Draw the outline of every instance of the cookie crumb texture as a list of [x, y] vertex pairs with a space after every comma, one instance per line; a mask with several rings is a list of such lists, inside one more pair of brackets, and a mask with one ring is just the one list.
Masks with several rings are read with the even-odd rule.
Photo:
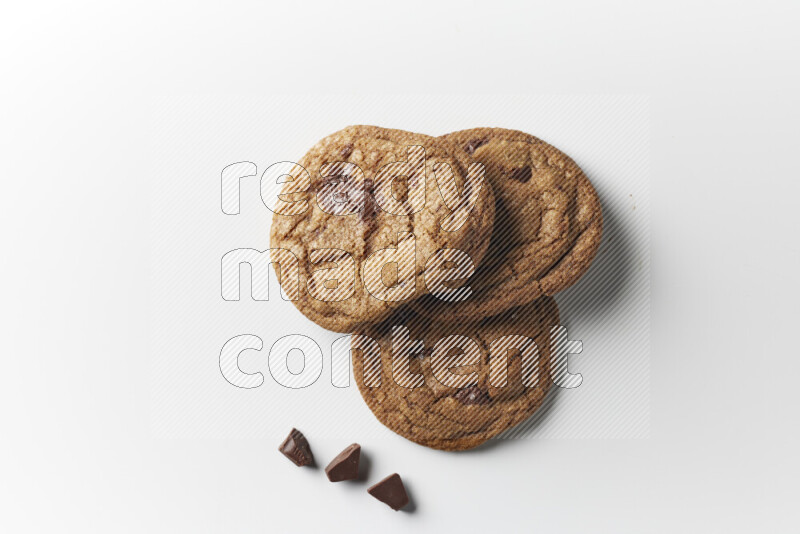
[[[446, 206], [433, 171], [436, 164], [445, 163], [452, 169], [457, 186], [462, 190], [471, 159], [464, 150], [443, 140], [420, 134], [371, 126], [351, 126], [322, 139], [297, 163], [311, 175], [304, 179], [304, 172], [292, 171], [298, 179], [284, 183], [281, 196], [284, 201], [307, 201], [307, 210], [297, 215], [274, 213], [272, 221], [270, 247], [290, 250], [299, 261], [299, 298], [293, 303], [308, 318], [327, 329], [339, 332], [351, 332], [359, 324], [377, 322], [389, 316], [394, 309], [427, 292], [423, 278], [426, 260], [439, 249], [450, 248], [464, 250], [478, 266], [488, 247], [494, 219], [494, 198], [487, 179], [481, 190], [475, 205], [465, 223], [457, 231], [449, 232], [441, 229], [441, 222], [452, 213]], [[378, 205], [375, 178], [386, 164], [409, 161], [408, 146], [425, 147], [425, 200], [423, 208], [413, 213], [396, 215], [382, 210]], [[414, 235], [416, 255], [408, 260], [413, 267], [413, 286], [400, 302], [374, 296], [365, 289], [362, 279], [362, 265], [375, 251], [398, 246], [398, 234], [410, 233]], [[323, 288], [317, 286], [319, 274], [312, 279], [311, 272], [337, 268], [354, 272], [354, 280], [334, 282], [322, 280]], [[367, 273], [368, 278], [379, 277], [387, 287], [398, 286], [399, 273], [390, 267], [375, 273]], [[401, 202], [408, 199], [408, 182], [396, 179], [391, 194]], [[322, 166], [338, 162], [352, 163], [356, 166], [342, 167], [340, 171], [320, 173]], [[309, 283], [317, 296], [325, 291], [336, 298], [351, 295], [341, 300], [319, 299], [309, 293]], [[296, 273], [281, 273], [276, 269], [279, 278]], [[360, 212], [341, 215], [352, 211], [362, 205]], [[353, 258], [353, 264], [346, 259], [347, 253]]]
[[588, 179], [575, 162], [556, 148], [533, 136], [522, 132], [497, 128], [477, 128], [451, 133], [441, 138], [461, 147], [486, 167], [487, 177], [492, 186], [496, 204], [494, 228], [488, 252], [469, 283], [473, 293], [466, 302], [449, 303], [427, 296], [414, 303], [415, 310], [431, 318], [448, 317], [452, 319], [473, 320], [499, 313], [512, 307], [526, 304], [544, 295], [552, 295], [574, 284], [589, 268], [598, 250], [602, 234], [602, 213], [598, 195]]
[[[382, 324], [361, 328], [352, 339], [354, 375], [360, 392], [370, 409], [379, 421], [394, 432], [421, 445], [443, 450], [463, 450], [473, 448], [504, 431], [524, 421], [540, 407], [552, 383], [549, 371], [550, 351], [549, 336], [551, 327], [558, 325], [559, 317], [555, 301], [548, 296], [531, 303], [474, 323], [444, 323], [432, 321], [412, 312], [402, 309]], [[490, 344], [499, 338], [513, 335], [533, 338], [538, 349], [538, 383], [529, 387], [524, 386], [522, 358], [519, 350], [508, 350], [507, 381], [505, 387], [495, 387], [490, 380]], [[460, 368], [454, 374], [477, 373], [456, 387], [447, 387], [435, 377], [441, 375], [441, 366], [448, 368], [459, 359], [448, 360], [448, 355], [436, 362], [432, 351], [438, 341], [452, 335], [464, 336], [474, 340], [480, 349], [476, 361]], [[425, 383], [417, 388], [403, 387], [414, 381], [393, 380], [393, 351], [400, 347], [412, 347], [408, 374], [422, 374]], [[380, 386], [370, 388], [365, 382], [365, 355], [370, 353], [367, 337], [375, 340], [380, 347]], [[404, 324], [409, 330], [410, 342], [392, 345], [392, 327]], [[424, 347], [415, 346], [413, 340], [422, 340]]]

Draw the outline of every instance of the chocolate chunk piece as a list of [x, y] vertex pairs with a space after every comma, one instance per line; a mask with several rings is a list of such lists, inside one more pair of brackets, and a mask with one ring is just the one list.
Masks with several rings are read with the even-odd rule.
[[348, 143], [341, 149], [339, 154], [342, 159], [346, 159], [352, 152], [354, 148], [354, 146], [352, 143]]
[[281, 452], [294, 463], [298, 466], [303, 466], [313, 464], [313, 456], [308, 443], [304, 435], [298, 430], [293, 428], [288, 436], [280, 446], [279, 451]]
[[434, 351], [433, 347], [428, 347], [412, 353], [411, 352], [410, 357], [413, 358], [428, 358], [432, 357]]
[[401, 479], [397, 473], [393, 473], [368, 489], [369, 494], [386, 504], [396, 511], [402, 508], [408, 504], [409, 499]]
[[349, 446], [332, 460], [325, 470], [328, 479], [332, 482], [336, 482], [346, 480], [355, 480], [358, 476], [361, 446], [355, 442]]
[[336, 215], [346, 215], [356, 213], [363, 202], [364, 192], [364, 184], [358, 182], [354, 176], [343, 173], [326, 176], [313, 184], [313, 189], [317, 194], [317, 203], [322, 210], [328, 213]]
[[455, 393], [454, 397], [464, 405], [482, 405], [490, 403], [491, 399], [487, 392], [481, 389], [476, 384], [462, 389]]
[[524, 183], [528, 182], [531, 179], [532, 173], [530, 166], [526, 166], [519, 168], [514, 169], [510, 174], [510, 178], [519, 182]]
[[488, 139], [473, 139], [464, 145], [464, 149], [468, 154], [472, 155], [478, 148], [486, 143]]

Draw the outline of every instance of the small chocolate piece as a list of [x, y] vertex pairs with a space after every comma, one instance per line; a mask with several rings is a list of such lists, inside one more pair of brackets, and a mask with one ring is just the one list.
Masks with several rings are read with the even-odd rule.
[[482, 405], [490, 403], [491, 399], [487, 392], [481, 389], [477, 385], [473, 385], [464, 388], [455, 393], [454, 397], [464, 405]]
[[386, 504], [396, 511], [402, 508], [408, 504], [409, 499], [401, 479], [397, 473], [393, 473], [368, 489], [369, 494]]
[[517, 168], [512, 171], [509, 177], [519, 182], [524, 183], [528, 182], [531, 179], [532, 173], [530, 166], [527, 165], [520, 168]]
[[347, 143], [340, 151], [340, 156], [342, 159], [346, 159], [352, 152], [355, 146], [351, 143]]
[[294, 463], [298, 466], [303, 466], [313, 464], [313, 456], [308, 443], [304, 435], [298, 430], [293, 428], [288, 436], [280, 446], [279, 451], [281, 452]]
[[486, 143], [488, 139], [473, 139], [464, 145], [464, 149], [468, 154], [472, 155], [478, 148]]
[[428, 347], [410, 354], [410, 358], [428, 358], [432, 357], [434, 351], [433, 347]]
[[320, 180], [314, 182], [311, 189], [315, 192], [319, 192], [323, 190], [327, 187], [332, 185], [336, 185], [347, 182], [349, 177], [345, 174], [337, 174], [335, 175], [331, 175], [324, 177]]
[[359, 444], [355, 443], [349, 446], [332, 460], [325, 470], [328, 479], [332, 482], [336, 482], [346, 480], [353, 480], [358, 478], [360, 455], [361, 448]]

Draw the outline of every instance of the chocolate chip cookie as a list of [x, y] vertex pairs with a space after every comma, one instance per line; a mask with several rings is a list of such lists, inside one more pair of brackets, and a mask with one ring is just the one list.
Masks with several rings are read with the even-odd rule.
[[470, 180], [468, 174], [476, 170], [466, 151], [445, 140], [408, 132], [371, 126], [351, 126], [322, 139], [303, 157], [284, 180], [274, 211], [271, 230], [272, 262], [282, 261], [276, 271], [281, 284], [298, 309], [308, 318], [327, 329], [340, 332], [350, 332], [359, 324], [380, 321], [401, 305], [427, 293], [424, 281], [428, 259], [441, 249], [459, 249], [468, 254], [477, 266], [488, 247], [494, 216], [494, 198], [487, 179]]
[[465, 301], [448, 303], [429, 295], [415, 302], [413, 308], [431, 318], [445, 317], [461, 320], [474, 320], [525, 304], [544, 295], [552, 295], [572, 285], [587, 271], [597, 252], [602, 235], [602, 213], [597, 193], [581, 169], [564, 153], [535, 137], [522, 132], [497, 128], [477, 128], [452, 133], [441, 137], [461, 147], [486, 166], [487, 177], [493, 188], [496, 204], [494, 229], [489, 249], [482, 263], [468, 282], [473, 294]]
[[354, 375], [362, 396], [377, 419], [391, 430], [416, 443], [441, 450], [462, 450], [475, 447], [503, 431], [524, 421], [540, 407], [552, 381], [550, 374], [550, 331], [559, 321], [558, 311], [553, 298], [546, 297], [477, 322], [465, 323], [431, 321], [406, 308], [398, 311], [383, 323], [358, 329], [351, 340]]

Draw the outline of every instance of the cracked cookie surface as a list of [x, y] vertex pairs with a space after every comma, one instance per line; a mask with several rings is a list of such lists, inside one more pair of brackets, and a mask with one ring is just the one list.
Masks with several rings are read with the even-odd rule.
[[[441, 193], [441, 164], [447, 164], [460, 191], [468, 192], [467, 171], [472, 161], [464, 150], [443, 140], [420, 134], [371, 126], [351, 126], [322, 139], [301, 159], [282, 188], [272, 221], [270, 248], [289, 250], [298, 259], [299, 287], [294, 304], [308, 318], [327, 329], [340, 332], [350, 332], [359, 324], [380, 321], [401, 305], [428, 292], [423, 279], [427, 259], [440, 249], [454, 248], [466, 251], [477, 265], [488, 247], [494, 215], [494, 198], [487, 180], [476, 194], [475, 204], [462, 226], [453, 232], [442, 229], [442, 222], [452, 213]], [[412, 234], [415, 248], [403, 248], [401, 260], [384, 269], [376, 261], [368, 270], [364, 264], [374, 254], [384, 249], [397, 247]], [[407, 162], [419, 172], [391, 181], [387, 165]], [[409, 146], [424, 147], [424, 161], [409, 154]], [[375, 283], [384, 289], [370, 293], [364, 285], [365, 280]], [[280, 267], [276, 271], [282, 286], [286, 287]], [[287, 269], [286, 275], [294, 277], [298, 274]], [[398, 265], [411, 265], [404, 272]]]
[[597, 193], [581, 169], [567, 155], [536, 137], [522, 132], [497, 128], [478, 128], [446, 134], [442, 138], [461, 147], [486, 167], [487, 178], [492, 185], [496, 204], [494, 228], [488, 252], [469, 281], [473, 293], [465, 302], [449, 303], [427, 296], [413, 303], [414, 309], [430, 318], [445, 317], [462, 320], [474, 320], [525, 304], [545, 295], [552, 295], [574, 284], [589, 268], [599, 248], [602, 232], [602, 211]]
[[[389, 429], [416, 443], [441, 450], [463, 450], [472, 448], [527, 419], [540, 407], [551, 385], [549, 332], [560, 321], [554, 299], [545, 297], [534, 302], [477, 322], [462, 323], [430, 321], [407, 308], [398, 311], [383, 323], [358, 329], [351, 340], [354, 375], [359, 391], [376, 418]], [[490, 359], [489, 354], [507, 354], [507, 361]], [[536, 343], [538, 358], [532, 358], [530, 339]], [[504, 380], [501, 368], [507, 369]]]

